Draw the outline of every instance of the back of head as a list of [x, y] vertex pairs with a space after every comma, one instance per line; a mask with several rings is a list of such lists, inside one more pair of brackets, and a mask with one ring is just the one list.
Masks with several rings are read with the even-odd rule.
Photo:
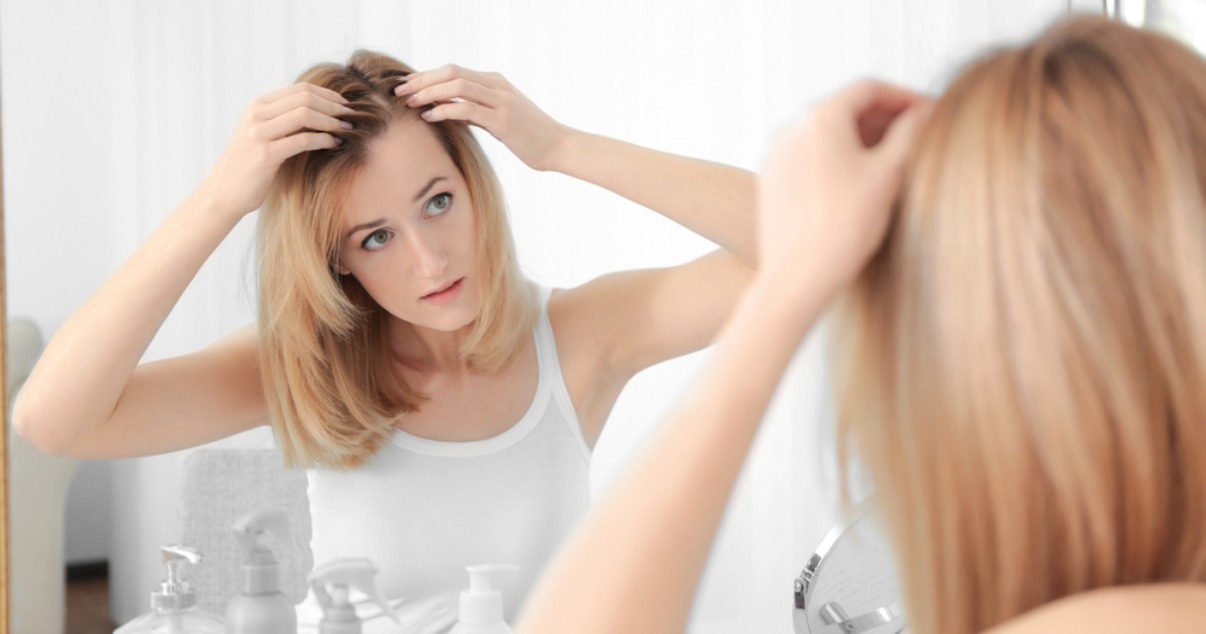
[[914, 632], [977, 632], [1056, 598], [1099, 587], [1164, 580], [1206, 580], [1206, 345], [1206, 60], [1170, 39], [1099, 18], [1082, 17], [1058, 23], [1028, 46], [996, 52], [972, 65], [952, 84], [918, 138], [895, 222], [885, 245], [844, 300], [835, 349], [842, 456], [856, 456], [872, 476], [898, 556]]
[[428, 127], [465, 180], [476, 220], [480, 311], [463, 342], [461, 352], [477, 370], [495, 372], [512, 360], [537, 316], [532, 290], [519, 271], [500, 186], [487, 158], [466, 125], [457, 121], [426, 122], [393, 91], [413, 69], [387, 55], [358, 50], [346, 64], [321, 63], [304, 72], [297, 80], [334, 90], [348, 100], [353, 113], [340, 116], [354, 128], [332, 132], [343, 140], [337, 148], [300, 153], [282, 163], [258, 221], [260, 363], [265, 393], [276, 437], [288, 466], [351, 468], [361, 466], [392, 437], [397, 416], [417, 409], [424, 398], [393, 371], [384, 335], [385, 312], [352, 275], [338, 275], [343, 216], [349, 187], [366, 163], [373, 144], [393, 123], [410, 122]]

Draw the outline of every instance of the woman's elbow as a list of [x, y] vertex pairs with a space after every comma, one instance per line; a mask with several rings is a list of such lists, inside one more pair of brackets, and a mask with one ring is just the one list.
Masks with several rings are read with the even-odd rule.
[[55, 429], [51, 423], [53, 417], [45, 412], [45, 408], [38, 406], [34, 399], [22, 398], [26, 395], [22, 392], [18, 394], [11, 411], [11, 423], [16, 434], [39, 450], [46, 453], [59, 456], [66, 456], [68, 451], [66, 440], [59, 431]]

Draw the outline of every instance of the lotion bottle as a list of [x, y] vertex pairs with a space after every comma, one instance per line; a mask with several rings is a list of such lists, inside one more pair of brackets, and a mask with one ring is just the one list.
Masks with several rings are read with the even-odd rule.
[[381, 608], [382, 612], [400, 625], [397, 615], [377, 591], [373, 580], [378, 570], [371, 561], [365, 558], [336, 559], [313, 569], [307, 579], [323, 612], [318, 629], [319, 634], [362, 634], [362, 622], [349, 598], [350, 590], [354, 588], [364, 594]]
[[470, 577], [470, 589], [461, 592], [459, 604], [459, 622], [450, 630], [449, 634], [513, 634], [513, 630], [504, 621], [503, 599], [500, 591], [493, 588], [492, 579], [493, 573], [501, 571], [516, 571], [519, 567], [511, 565], [479, 565], [466, 567]]
[[270, 544], [274, 541], [280, 545], [292, 547], [287, 515], [282, 511], [259, 511], [245, 516], [235, 523], [232, 529], [243, 551], [244, 586], [242, 593], [234, 596], [227, 605], [226, 620], [229, 634], [297, 634], [297, 618], [294, 605], [279, 589], [278, 563]]
[[195, 593], [189, 584], [181, 579], [180, 568], [184, 563], [195, 564], [201, 561], [200, 555], [194, 550], [178, 545], [160, 546], [168, 574], [167, 580], [161, 583], [159, 590], [151, 593], [152, 611], [133, 620], [116, 630], [113, 634], [221, 634], [226, 632], [222, 618], [197, 607]]

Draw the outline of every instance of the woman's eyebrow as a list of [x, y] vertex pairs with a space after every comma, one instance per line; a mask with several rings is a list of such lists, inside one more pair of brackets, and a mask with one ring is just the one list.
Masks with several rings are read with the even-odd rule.
[[413, 199], [413, 202], [418, 202], [423, 196], [427, 194], [434, 185], [439, 181], [444, 180], [449, 180], [444, 176], [437, 176], [430, 180], [416, 195]]
[[363, 230], [377, 227], [385, 224], [387, 219], [381, 218], [374, 221], [357, 225], [352, 228], [345, 233], [345, 240], [349, 239], [355, 233]]
[[[349, 238], [354, 234], [360, 231], [377, 227], [386, 223], [386, 219], [382, 218], [376, 220], [356, 225], [345, 233], [345, 240]], [[430, 191], [433, 186], [440, 181], [445, 180], [450, 180], [445, 176], [436, 176], [429, 181], [416, 195], [413, 199], [413, 202], [417, 202]]]

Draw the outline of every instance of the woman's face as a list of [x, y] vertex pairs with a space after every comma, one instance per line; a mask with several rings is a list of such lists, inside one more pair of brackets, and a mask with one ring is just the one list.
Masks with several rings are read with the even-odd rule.
[[466, 182], [428, 125], [420, 120], [395, 121], [371, 144], [366, 164], [352, 181], [342, 225], [340, 273], [353, 275], [374, 299], [393, 316], [417, 326], [443, 331], [454, 331], [469, 325], [477, 316], [479, 309], [476, 218]]

